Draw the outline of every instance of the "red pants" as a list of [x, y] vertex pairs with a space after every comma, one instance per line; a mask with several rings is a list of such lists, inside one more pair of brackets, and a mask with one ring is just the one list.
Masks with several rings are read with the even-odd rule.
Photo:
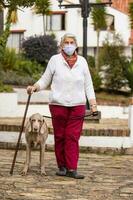
[[84, 116], [85, 114], [85, 105], [76, 106], [72, 107], [68, 107], [56, 105], [51, 105], [49, 106], [52, 117], [52, 121], [54, 130], [55, 148], [55, 153], [58, 166], [59, 167], [65, 167], [68, 169], [72, 169], [76, 170], [79, 156], [79, 140], [82, 129], [84, 117], [75, 119], [77, 115], [78, 116]]

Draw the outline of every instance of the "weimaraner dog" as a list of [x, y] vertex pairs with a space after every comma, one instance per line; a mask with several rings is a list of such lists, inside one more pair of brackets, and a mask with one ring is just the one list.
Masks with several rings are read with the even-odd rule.
[[34, 114], [29, 118], [29, 119], [26, 124], [25, 130], [26, 146], [26, 160], [23, 171], [21, 173], [22, 175], [26, 175], [28, 171], [30, 165], [31, 155], [31, 149], [32, 147], [36, 147], [39, 143], [40, 147], [40, 161], [41, 175], [46, 175], [45, 168], [44, 158], [45, 150], [45, 146], [46, 140], [48, 136], [48, 128], [46, 123], [43, 117], [43, 116], [38, 113]]

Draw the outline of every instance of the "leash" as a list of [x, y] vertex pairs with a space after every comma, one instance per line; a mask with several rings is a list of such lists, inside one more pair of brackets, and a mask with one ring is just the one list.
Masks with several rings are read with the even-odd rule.
[[[92, 116], [93, 117], [98, 116], [98, 111], [94, 111], [96, 112], [90, 112], [90, 113], [86, 115], [74, 116], [68, 119], [74, 120], [78, 119], [82, 119], [86, 117]], [[53, 119], [57, 118], [60, 119], [61, 118], [62, 120], [62, 117], [58, 116], [51, 116], [43, 115], [43, 117]]]
[[16, 161], [17, 154], [19, 149], [19, 146], [22, 134], [24, 127], [26, 117], [29, 105], [31, 96], [31, 94], [29, 94], [28, 99], [27, 101], [25, 110], [24, 115], [22, 122], [21, 128], [18, 139], [15, 151], [13, 159], [12, 164], [10, 171], [10, 174], [13, 175], [14, 168]]

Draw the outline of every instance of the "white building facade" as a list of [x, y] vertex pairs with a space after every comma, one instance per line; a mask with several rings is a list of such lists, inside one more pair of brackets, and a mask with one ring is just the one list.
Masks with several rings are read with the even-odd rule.
[[[58, 42], [60, 39], [67, 32], [75, 34], [77, 36], [78, 46], [79, 44], [79, 49], [81, 49], [83, 45], [83, 27], [82, 23], [81, 10], [80, 8], [76, 8], [66, 9], [64, 8], [60, 9], [58, 5], [59, 5], [57, 0], [51, 1], [51, 5], [52, 15], [48, 16], [45, 17], [46, 31], [47, 34], [54, 33]], [[18, 51], [21, 47], [21, 43], [23, 39], [28, 37], [31, 36], [39, 35], [43, 35], [43, 17], [39, 15], [37, 15], [33, 13], [33, 9], [29, 8], [25, 9], [22, 10], [24, 11], [18, 10], [18, 20], [17, 24], [11, 26], [11, 33], [8, 42], [8, 46], [12, 48], [16, 48]], [[102, 30], [100, 36], [100, 47], [102, 47], [103, 42], [107, 36], [109, 40], [112, 40], [114, 33], [118, 33], [121, 37], [124, 42], [125, 48], [125, 53], [127, 56], [131, 56], [131, 48], [129, 44], [129, 40], [131, 32], [129, 20], [129, 16], [111, 7], [107, 7], [107, 14], [113, 17], [113, 20], [111, 26], [113, 26], [112, 31]], [[94, 55], [95, 53], [96, 48], [97, 44], [97, 36], [96, 32], [92, 23], [91, 14], [91, 12], [88, 18], [88, 40], [87, 44], [88, 48], [88, 55]], [[79, 1], [77, 0], [66, 1], [64, 0], [64, 4], [66, 4], [70, 2], [73, 3], [79, 3]], [[6, 14], [5, 12], [5, 16], [6, 18]]]

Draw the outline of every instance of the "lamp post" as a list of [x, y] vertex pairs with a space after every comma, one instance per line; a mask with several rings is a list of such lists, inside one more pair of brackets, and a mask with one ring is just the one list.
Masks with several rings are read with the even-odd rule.
[[81, 8], [81, 15], [83, 19], [83, 58], [84, 56], [86, 60], [87, 58], [87, 28], [88, 24], [87, 23], [88, 19], [91, 9], [91, 7], [96, 7], [110, 5], [112, 4], [112, 0], [108, 0], [107, 2], [95, 3], [89, 1], [91, 0], [79, 0], [79, 4], [62, 4], [63, 2], [63, 0], [58, 0], [60, 9], [61, 7], [70, 8]]

